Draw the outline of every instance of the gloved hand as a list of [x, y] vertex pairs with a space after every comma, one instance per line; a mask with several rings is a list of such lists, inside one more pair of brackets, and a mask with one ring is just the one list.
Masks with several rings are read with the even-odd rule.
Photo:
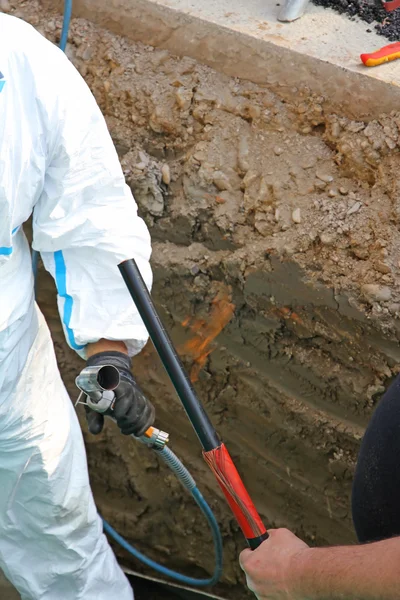
[[[155, 416], [155, 410], [153, 406], [146, 398], [136, 382], [130, 370], [130, 358], [125, 354], [114, 351], [96, 353], [87, 360], [87, 366], [112, 365], [117, 368], [120, 374], [120, 382], [118, 386], [114, 391], [116, 398], [112, 409], [105, 414], [113, 417], [124, 435], [134, 434], [136, 436], [141, 436], [153, 424]], [[89, 431], [93, 434], [97, 435], [102, 431], [104, 423], [104, 414], [98, 413], [86, 407], [86, 418], [88, 423]]]

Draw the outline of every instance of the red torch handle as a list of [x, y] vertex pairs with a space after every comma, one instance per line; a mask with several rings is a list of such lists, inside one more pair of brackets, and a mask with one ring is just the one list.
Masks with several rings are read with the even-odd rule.
[[238, 523], [244, 534], [251, 549], [256, 549], [264, 540], [268, 538], [268, 533], [250, 497], [227, 449], [225, 445], [221, 444], [218, 448], [207, 452], [203, 452], [204, 459], [212, 470]]

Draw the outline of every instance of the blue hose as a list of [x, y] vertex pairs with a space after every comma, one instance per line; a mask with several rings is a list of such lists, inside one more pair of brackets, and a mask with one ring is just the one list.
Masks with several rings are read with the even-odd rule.
[[192, 491], [192, 495], [201, 510], [209, 522], [213, 536], [215, 546], [216, 560], [213, 576], [207, 579], [199, 579], [186, 576], [160, 565], [143, 554], [131, 545], [119, 534], [103, 519], [104, 530], [127, 551], [142, 563], [163, 575], [172, 578], [185, 585], [196, 587], [203, 587], [215, 585], [219, 581], [222, 571], [222, 554], [223, 556], [222, 541], [218, 524], [213, 513], [196, 486]]
[[72, 0], [64, 0], [64, 13], [62, 30], [60, 42], [60, 46], [61, 50], [65, 51], [67, 43], [70, 23], [72, 12]]
[[198, 579], [185, 576], [160, 565], [145, 556], [134, 548], [111, 527], [107, 522], [103, 520], [104, 528], [116, 541], [136, 558], [148, 566], [154, 569], [163, 575], [170, 577], [184, 584], [197, 587], [214, 585], [218, 582], [222, 573], [223, 563], [223, 544], [221, 535], [218, 524], [213, 513], [197, 487], [196, 482], [188, 470], [169, 447], [166, 445], [161, 448], [154, 448], [157, 454], [175, 475], [187, 491], [189, 491], [207, 520], [210, 526], [213, 538], [215, 553], [215, 566], [213, 576], [208, 579]]
[[[203, 514], [206, 518], [210, 526], [213, 538], [215, 551], [215, 565], [214, 572], [211, 578], [205, 579], [200, 579], [189, 577], [167, 568], [157, 563], [143, 554], [126, 541], [121, 535], [116, 532], [108, 522], [102, 519], [105, 532], [109, 534], [116, 542], [134, 557], [141, 562], [164, 576], [169, 577], [185, 585], [196, 587], [203, 587], [215, 585], [219, 580], [221, 576], [223, 567], [223, 546], [222, 539], [218, 524], [214, 515], [186, 468], [182, 464], [168, 448], [164, 448], [165, 452], [158, 452], [164, 460], [172, 469], [181, 481], [190, 492]], [[64, 13], [63, 24], [60, 43], [60, 48], [65, 52], [68, 36], [69, 28], [72, 12], [72, 0], [64, 0]], [[32, 250], [32, 266], [35, 282], [35, 292], [36, 290], [37, 276], [39, 255], [38, 251]]]

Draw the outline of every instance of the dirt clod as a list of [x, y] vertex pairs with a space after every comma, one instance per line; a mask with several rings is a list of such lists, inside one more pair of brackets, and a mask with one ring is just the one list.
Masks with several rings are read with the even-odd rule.
[[381, 286], [377, 284], [366, 284], [362, 286], [362, 291], [369, 300], [381, 302], [386, 302], [390, 300], [392, 295], [390, 288], [386, 286]]

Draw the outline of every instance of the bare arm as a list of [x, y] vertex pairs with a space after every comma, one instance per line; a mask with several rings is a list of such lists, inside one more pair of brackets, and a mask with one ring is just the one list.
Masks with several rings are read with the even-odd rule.
[[400, 537], [360, 546], [310, 549], [298, 559], [298, 564], [295, 569], [299, 584], [299, 588], [304, 597], [322, 600], [338, 599], [355, 600], [397, 600], [400, 595]]
[[102, 339], [97, 342], [88, 344], [86, 349], [87, 359], [95, 354], [102, 352], [111, 351], [123, 352], [121, 353], [128, 354], [127, 348], [124, 342], [118, 341], [113, 341]]
[[290, 532], [284, 529], [270, 531], [270, 538], [255, 551], [244, 550], [240, 558], [241, 565], [246, 573], [248, 586], [259, 600], [396, 600], [400, 597], [400, 537], [365, 545], [328, 548], [310, 548]]

